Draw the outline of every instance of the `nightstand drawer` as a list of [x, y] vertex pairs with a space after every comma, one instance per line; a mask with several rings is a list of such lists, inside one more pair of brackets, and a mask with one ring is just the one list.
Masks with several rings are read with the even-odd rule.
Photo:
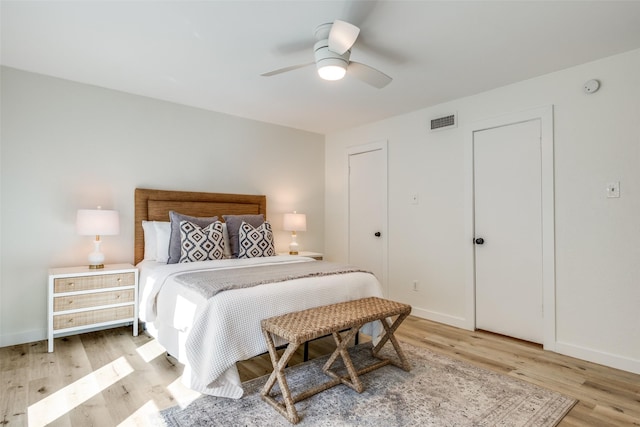
[[96, 310], [75, 313], [63, 315], [53, 315], [53, 329], [57, 330], [86, 325], [125, 319], [134, 317], [134, 305], [130, 305], [128, 306], [118, 307]]
[[125, 286], [131, 286], [135, 285], [135, 273], [129, 273], [107, 274], [98, 275], [57, 278], [54, 281], [54, 292], [59, 293], [80, 291]]
[[54, 297], [54, 312], [101, 306], [130, 302], [134, 302], [135, 289], [126, 289], [116, 291], [102, 292], [60, 297]]

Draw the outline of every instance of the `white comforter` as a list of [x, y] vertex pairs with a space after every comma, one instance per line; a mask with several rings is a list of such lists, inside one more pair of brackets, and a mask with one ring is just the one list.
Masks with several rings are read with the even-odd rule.
[[241, 398], [243, 391], [235, 363], [240, 360], [245, 360], [267, 351], [266, 344], [260, 328], [260, 321], [269, 317], [308, 308], [371, 296], [383, 297], [381, 285], [372, 274], [360, 272], [299, 279], [222, 292], [208, 300], [171, 279], [181, 272], [207, 269], [230, 268], [249, 268], [254, 265], [294, 262], [315, 262], [309, 257], [275, 256], [265, 258], [235, 259], [175, 264], [163, 264], [147, 261], [138, 264], [140, 271], [140, 319], [147, 323], [147, 329], [167, 351], [185, 365], [182, 381], [189, 387], [201, 393], [224, 397]]

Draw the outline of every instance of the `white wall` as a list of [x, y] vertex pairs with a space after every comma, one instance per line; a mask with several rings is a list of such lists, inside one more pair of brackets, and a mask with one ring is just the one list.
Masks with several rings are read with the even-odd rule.
[[[326, 220], [325, 254], [329, 260], [347, 260], [346, 147], [388, 139], [389, 155], [389, 297], [413, 304], [414, 314], [459, 326], [470, 316], [465, 307], [465, 267], [469, 261], [471, 236], [465, 235], [466, 213], [465, 149], [470, 123], [546, 105], [554, 105], [556, 262], [556, 351], [640, 373], [640, 49], [448, 103], [329, 135], [326, 139]], [[428, 120], [437, 114], [455, 112], [459, 114], [459, 128], [432, 133], [428, 131]], [[607, 199], [605, 192], [606, 183], [620, 180], [622, 193], [620, 199]], [[587, 96], [582, 90], [583, 82], [596, 77], [602, 83], [600, 91]], [[419, 193], [419, 205], [411, 205], [410, 200], [412, 193]], [[412, 280], [419, 280], [419, 292], [412, 291]]]
[[81, 84], [7, 68], [1, 68], [1, 192], [0, 346], [38, 340], [46, 337], [47, 271], [49, 267], [83, 265], [92, 247], [90, 238], [75, 235], [75, 213], [78, 208], [92, 208], [98, 205], [120, 211], [121, 235], [104, 237], [102, 246], [108, 263], [133, 261], [133, 197], [135, 187], [163, 189], [253, 194], [266, 194], [268, 215], [274, 227], [277, 250], [288, 251], [289, 234], [281, 230], [282, 213], [295, 210], [308, 214], [308, 232], [298, 233], [302, 250], [322, 250], [324, 233], [324, 136]]

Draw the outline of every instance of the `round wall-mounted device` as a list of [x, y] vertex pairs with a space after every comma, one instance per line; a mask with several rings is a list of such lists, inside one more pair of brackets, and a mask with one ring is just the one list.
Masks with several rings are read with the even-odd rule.
[[583, 89], [586, 94], [590, 94], [595, 92], [599, 89], [600, 85], [599, 81], [595, 79], [593, 79], [588, 81], [584, 84]]

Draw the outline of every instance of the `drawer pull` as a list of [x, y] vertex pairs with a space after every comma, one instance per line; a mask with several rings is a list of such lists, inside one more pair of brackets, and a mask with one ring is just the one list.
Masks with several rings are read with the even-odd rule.
[[68, 285], [69, 287], [73, 287], [75, 285], [74, 282], [69, 282]]
[[123, 280], [120, 278], [118, 278], [117, 281], [120, 282]]
[[73, 323], [74, 321], [73, 317], [72, 319], [71, 317], [68, 321], [68, 323]]
[[73, 300], [69, 300], [68, 304], [71, 305], [75, 302]]

